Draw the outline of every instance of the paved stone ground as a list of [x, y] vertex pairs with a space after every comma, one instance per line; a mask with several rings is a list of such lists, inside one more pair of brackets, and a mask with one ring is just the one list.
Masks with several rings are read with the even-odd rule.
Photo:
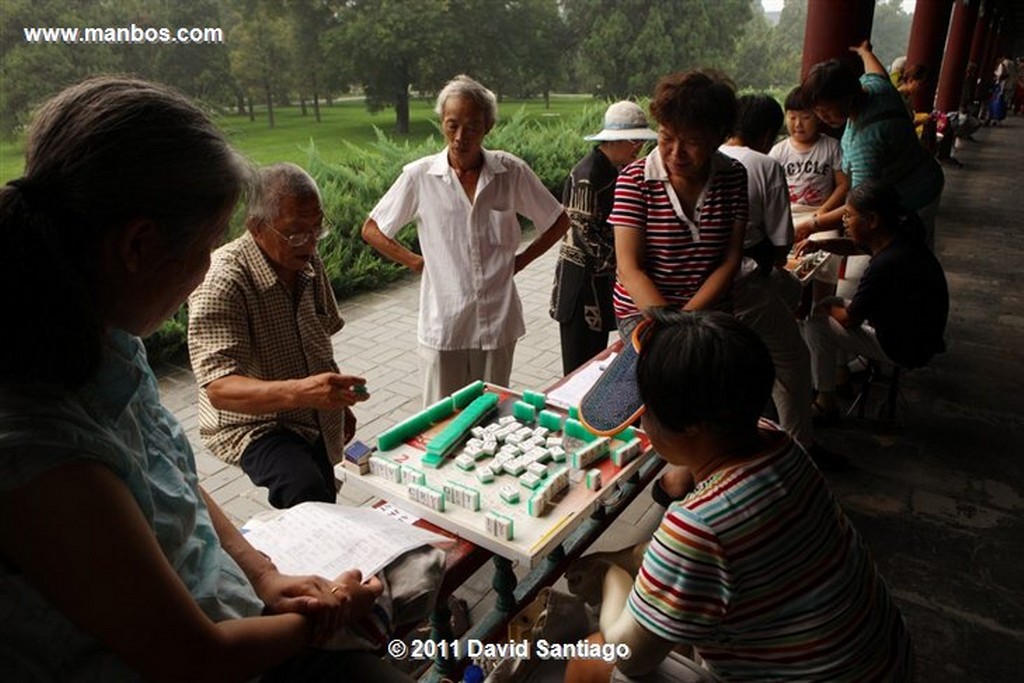
[[[1024, 174], [1024, 119], [1012, 118], [999, 128], [983, 130], [958, 153], [964, 168], [946, 167], [946, 190], [939, 218], [937, 252], [945, 267], [952, 297], [947, 353], [902, 380], [905, 402], [898, 425], [847, 419], [841, 427], [820, 434], [822, 443], [852, 460], [851, 470], [828, 475], [831, 484], [873, 551], [907, 618], [917, 651], [919, 681], [1018, 681], [1024, 658], [1024, 560], [1024, 374], [1021, 257], [1024, 252], [1024, 224], [1018, 196]], [[359, 437], [369, 442], [379, 431], [421, 408], [415, 339], [418, 281], [408, 278], [382, 291], [357, 297], [340, 304], [346, 326], [333, 341], [342, 370], [366, 375], [373, 398], [358, 407]], [[253, 487], [239, 469], [222, 464], [202, 448], [197, 435], [196, 388], [189, 369], [170, 366], [159, 369], [165, 403], [179, 416], [197, 450], [197, 463], [203, 484], [237, 524], [268, 508], [264, 490]], [[518, 345], [512, 380], [514, 389], [546, 387], [561, 375], [557, 328], [546, 312], [555, 256], [552, 251], [516, 278], [526, 309], [528, 335]], [[599, 543], [604, 548], [618, 547], [658, 519], [657, 511], [642, 494]], [[476, 617], [492, 607], [489, 568], [485, 568], [461, 590]], [[338, 502], [359, 506], [367, 501], [343, 489]]]

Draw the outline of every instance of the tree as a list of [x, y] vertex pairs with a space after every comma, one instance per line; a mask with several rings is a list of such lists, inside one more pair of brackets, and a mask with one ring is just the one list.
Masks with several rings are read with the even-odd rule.
[[781, 76], [786, 77], [784, 81], [795, 85], [800, 82], [807, 15], [807, 0], [785, 0], [778, 23], [773, 32], [773, 39], [778, 51], [776, 56], [777, 62], [776, 69]]
[[237, 7], [239, 19], [233, 32], [230, 56], [230, 68], [232, 74], [246, 91], [250, 99], [250, 112], [252, 97], [262, 95], [267, 110], [268, 126], [274, 128], [274, 93], [280, 91], [290, 63], [288, 46], [291, 34], [287, 20], [279, 13], [280, 6], [270, 0], [240, 0]]
[[738, 87], [742, 88], [747, 87], [762, 91], [772, 84], [771, 66], [772, 67], [771, 51], [774, 33], [762, 11], [759, 0], [753, 0], [752, 17], [743, 28], [727, 71], [732, 75]]
[[333, 21], [333, 12], [324, 0], [289, 0], [287, 5], [292, 25], [292, 42], [295, 67], [295, 83], [298, 87], [304, 116], [306, 97], [311, 95], [315, 118], [318, 124], [321, 120], [319, 102], [324, 80], [322, 74], [324, 63], [323, 35], [330, 27]]
[[557, 0], [525, 0], [512, 4], [511, 23], [521, 29], [515, 43], [520, 49], [515, 62], [518, 71], [516, 79], [520, 95], [526, 96], [541, 92], [548, 106], [550, 92], [563, 77], [565, 71], [564, 64], [569, 51], [569, 33], [560, 13]]
[[169, 26], [220, 27], [225, 33], [224, 43], [152, 45], [155, 53], [152, 70], [147, 75], [155, 80], [173, 85], [189, 95], [208, 102], [226, 103], [234, 100], [237, 84], [231, 74], [227, 25], [222, 0], [191, 0], [187, 3], [167, 3], [161, 6], [165, 12], [162, 25]]
[[871, 36], [873, 51], [883, 64], [887, 66], [898, 57], [906, 55], [913, 16], [903, 11], [900, 0], [888, 0], [876, 4]]
[[548, 91], [559, 78], [564, 55], [567, 50], [566, 35], [557, 0], [507, 0], [499, 4], [492, 0], [452, 0], [447, 5], [444, 40], [448, 47], [424, 74], [426, 81], [421, 84], [426, 91], [460, 73], [470, 74], [495, 91], [500, 100], [504, 94], [525, 96]]
[[423, 82], [425, 74], [432, 72], [431, 62], [444, 59], [445, 55], [459, 49], [458, 40], [445, 38], [447, 31], [442, 19], [446, 14], [444, 5], [434, 0], [351, 0], [337, 9], [337, 25], [328, 31], [325, 38], [328, 58], [363, 86], [370, 111], [378, 111], [393, 105], [396, 113], [396, 131], [401, 134], [409, 133], [409, 105], [410, 89], [414, 84]]
[[586, 77], [595, 92], [617, 98], [632, 95], [648, 95], [661, 75], [701, 66], [725, 66], [741, 32], [736, 29], [751, 18], [750, 0], [719, 0], [713, 3], [700, 0], [565, 0], [564, 5], [572, 33], [579, 48], [581, 67], [588, 72]]
[[95, 22], [97, 11], [89, 2], [58, 0], [3, 0], [2, 21], [0, 25], [0, 133], [8, 137], [24, 125], [32, 109], [63, 88], [96, 73], [124, 71], [120, 60], [109, 44], [95, 44], [29, 43], [25, 38], [23, 27], [50, 27], [104, 25]]

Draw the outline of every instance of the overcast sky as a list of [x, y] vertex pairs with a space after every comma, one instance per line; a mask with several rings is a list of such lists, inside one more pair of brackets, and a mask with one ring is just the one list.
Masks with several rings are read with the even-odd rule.
[[[766, 11], [777, 11], [781, 10], [785, 0], [761, 0], [762, 5]], [[917, 0], [903, 0], [901, 4], [905, 12], [912, 13]]]

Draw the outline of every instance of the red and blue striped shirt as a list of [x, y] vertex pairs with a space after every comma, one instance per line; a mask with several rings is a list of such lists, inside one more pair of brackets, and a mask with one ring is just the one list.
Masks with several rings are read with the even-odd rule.
[[667, 511], [647, 551], [627, 605], [632, 615], [648, 631], [671, 642], [693, 644], [710, 670], [724, 680], [909, 681], [912, 653], [904, 622], [861, 539], [833, 497], [820, 474], [802, 450], [787, 439], [780, 447], [717, 472]]

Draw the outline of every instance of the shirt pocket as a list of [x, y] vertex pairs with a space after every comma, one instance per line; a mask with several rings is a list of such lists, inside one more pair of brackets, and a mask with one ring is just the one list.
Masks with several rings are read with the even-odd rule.
[[521, 231], [516, 212], [512, 210], [502, 209], [491, 209], [489, 213], [485, 234], [487, 243], [493, 246], [508, 247], [517, 247], [521, 237]]

